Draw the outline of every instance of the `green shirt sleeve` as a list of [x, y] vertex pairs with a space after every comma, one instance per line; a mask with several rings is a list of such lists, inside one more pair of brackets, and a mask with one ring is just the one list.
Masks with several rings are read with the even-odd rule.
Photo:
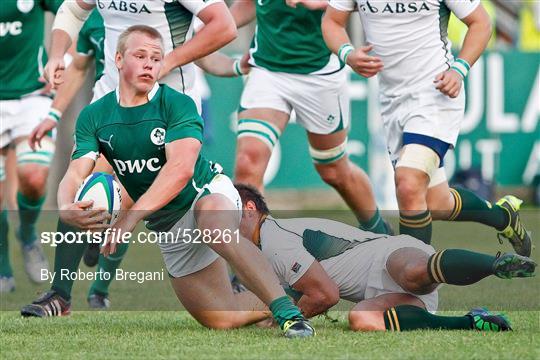
[[39, 0], [43, 9], [54, 13], [55, 15], [58, 10], [59, 6], [60, 7], [64, 0]]
[[197, 110], [197, 108], [193, 100], [189, 97], [179, 93], [171, 89], [167, 89], [170, 94], [166, 94], [166, 100], [168, 107], [168, 112], [167, 116], [168, 120], [168, 125], [165, 137], [165, 143], [169, 143], [173, 141], [185, 138], [194, 138], [198, 140], [202, 143], [203, 137], [203, 121]]
[[85, 156], [89, 156], [95, 158], [99, 153], [99, 146], [97, 138], [95, 126], [90, 115], [87, 106], [80, 114], [76, 123], [74, 139], [74, 148], [71, 156], [72, 160], [78, 159]]
[[90, 35], [85, 31], [86, 26], [83, 26], [79, 33], [77, 41], [76, 48], [77, 53], [83, 54], [89, 56], [89, 55], [93, 55], [94, 51], [93, 47], [88, 35]]

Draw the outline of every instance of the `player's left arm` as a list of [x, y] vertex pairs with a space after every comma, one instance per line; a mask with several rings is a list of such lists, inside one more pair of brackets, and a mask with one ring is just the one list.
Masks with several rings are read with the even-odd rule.
[[317, 260], [315, 260], [304, 274], [291, 287], [302, 294], [297, 303], [305, 317], [309, 318], [325, 312], [333, 306], [339, 301], [339, 290], [337, 285], [329, 276]]
[[[461, 90], [462, 84], [464, 79], [467, 75], [469, 70], [479, 58], [487, 46], [491, 37], [492, 31], [492, 22], [486, 10], [478, 0], [459, 3], [456, 1], [445, 0], [447, 4], [450, 8], [468, 27], [460, 53], [450, 69], [438, 75], [435, 80], [436, 88], [449, 97], [454, 98], [458, 96]], [[475, 6], [474, 10], [468, 13], [466, 6]]]
[[219, 52], [215, 52], [195, 61], [195, 64], [205, 71], [205, 72], [218, 77], [236, 77], [248, 74], [251, 68], [249, 64], [248, 65], [249, 54], [245, 54], [241, 59], [232, 58]]
[[181, 46], [176, 48], [171, 52], [165, 56], [163, 67], [160, 75], [160, 79], [164, 77], [173, 69], [192, 62], [216, 51], [235, 39], [237, 35], [237, 30], [233, 19], [225, 3], [221, 1], [217, 1], [206, 6], [204, 0], [181, 0], [180, 2], [191, 11], [205, 24], [191, 39], [187, 41]]

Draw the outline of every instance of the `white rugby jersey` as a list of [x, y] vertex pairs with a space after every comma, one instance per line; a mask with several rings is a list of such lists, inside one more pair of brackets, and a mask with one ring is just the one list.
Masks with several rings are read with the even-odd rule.
[[433, 86], [433, 81], [437, 74], [448, 69], [454, 60], [451, 50], [451, 44], [447, 36], [448, 20], [452, 11], [460, 20], [469, 15], [480, 4], [480, 0], [329, 0], [329, 4], [338, 10], [345, 11], [353, 11], [357, 5], [366, 38], [366, 42], [374, 46], [374, 55], [380, 57], [384, 64], [384, 68], [379, 74], [379, 79], [381, 94], [387, 97], [394, 97], [417, 91], [428, 86]]
[[[139, 24], [149, 26], [159, 31], [164, 41], [165, 55], [192, 37], [195, 19], [199, 12], [208, 6], [223, 0], [83, 0], [85, 3], [96, 6], [104, 21], [105, 31], [105, 63], [104, 74], [98, 82], [100, 88], [114, 90], [118, 84], [118, 72], [114, 61], [117, 42], [120, 34], [130, 26]], [[192, 97], [200, 108], [200, 99], [195, 90], [195, 71], [194, 64], [190, 63], [173, 70], [164, 78], [160, 82]]]

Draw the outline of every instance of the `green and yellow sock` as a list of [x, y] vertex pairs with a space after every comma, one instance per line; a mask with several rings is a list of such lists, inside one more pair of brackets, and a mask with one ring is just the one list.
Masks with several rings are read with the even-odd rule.
[[383, 219], [380, 215], [379, 209], [376, 209], [374, 214], [370, 220], [366, 221], [360, 221], [359, 228], [363, 230], [379, 234], [389, 234], [390, 229], [386, 225]]
[[116, 252], [107, 257], [106, 257], [101, 254], [100, 253], [98, 265], [96, 272], [108, 273], [111, 275], [107, 277], [103, 276], [98, 276], [91, 286], [89, 290], [88, 296], [95, 294], [106, 296], [108, 295], [108, 289], [115, 276], [116, 269], [118, 268], [129, 246], [129, 243], [120, 243], [117, 247]]
[[[71, 297], [71, 292], [74, 280], [71, 280], [71, 277], [61, 276], [62, 271], [71, 273], [77, 271], [85, 250], [88, 245], [86, 241], [82, 243], [75, 242], [73, 243], [62, 242], [57, 245], [55, 252], [55, 261], [54, 268], [55, 276], [52, 284], [51, 289], [55, 291], [66, 300], [69, 301]], [[63, 223], [59, 219], [57, 231], [64, 234], [68, 232], [79, 232], [78, 229]]]
[[18, 236], [23, 245], [28, 245], [33, 243], [37, 238], [35, 226], [45, 199], [45, 195], [36, 200], [30, 198], [19, 192], [17, 192], [17, 201], [19, 209], [20, 225]]
[[422, 241], [427, 244], [430, 244], [432, 235], [432, 218], [431, 213], [428, 209], [422, 213], [410, 216], [405, 215], [400, 212], [400, 224], [399, 226], [400, 234], [404, 234], [409, 235], [418, 239]]
[[411, 305], [400, 305], [389, 309], [384, 312], [384, 318], [385, 326], [388, 331], [406, 331], [422, 329], [434, 329], [457, 330], [467, 330], [473, 328], [472, 319], [468, 316], [445, 316], [435, 315], [422, 308]]
[[5, 209], [0, 212], [0, 276], [10, 277], [13, 275], [9, 256], [8, 229], [9, 229], [8, 218], [8, 214]]
[[454, 208], [448, 220], [451, 221], [469, 221], [481, 223], [492, 227], [500, 231], [504, 230], [508, 225], [510, 220], [507, 211], [499, 206], [491, 204], [490, 202], [480, 197], [474, 193], [468, 190], [460, 188], [450, 188], [451, 193], [454, 198]]
[[475, 283], [484, 278], [493, 274], [493, 264], [497, 258], [493, 256], [460, 249], [448, 249], [437, 252], [430, 257], [428, 261], [428, 273], [435, 283], [445, 283], [455, 285], [469, 285]]
[[286, 321], [297, 318], [304, 318], [299, 308], [293, 304], [288, 296], [282, 296], [272, 301], [269, 308], [274, 318], [279, 325], [282, 330]]

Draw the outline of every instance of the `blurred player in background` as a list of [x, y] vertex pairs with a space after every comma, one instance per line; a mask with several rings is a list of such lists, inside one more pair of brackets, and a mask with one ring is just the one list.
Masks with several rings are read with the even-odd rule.
[[282, 285], [295, 300], [305, 316], [310, 317], [324, 313], [337, 303], [340, 298], [357, 303], [349, 313], [349, 324], [353, 331], [399, 331], [423, 329], [443, 329], [497, 331], [510, 330], [510, 322], [502, 315], [491, 313], [484, 309], [474, 309], [465, 316], [439, 316], [434, 314], [438, 306], [438, 286], [442, 283], [464, 286], [473, 284], [489, 276], [495, 276], [505, 279], [534, 276], [536, 264], [528, 258], [513, 254], [508, 254], [493, 256], [460, 249], [449, 249], [436, 252], [433, 247], [407, 235], [389, 236], [367, 232], [339, 222], [317, 218], [276, 219], [271, 216], [264, 199], [258, 191], [251, 186], [236, 184], [243, 203], [243, 213], [240, 228], [243, 235], [259, 247], [271, 264]]
[[337, 191], [352, 210], [359, 221], [361, 228], [378, 233], [388, 233], [390, 229], [379, 213], [368, 177], [364, 172], [349, 160], [346, 149], [349, 126], [349, 100], [346, 90], [347, 74], [341, 61], [328, 50], [322, 37], [320, 24], [326, 1], [262, 1], [238, 0], [230, 7], [238, 28], [257, 18], [257, 27], [249, 54], [249, 63], [253, 68], [243, 90], [240, 102], [235, 177], [236, 181], [253, 185], [263, 191], [263, 177], [274, 147], [289, 121], [291, 112], [295, 111], [297, 123], [306, 130], [309, 143], [309, 151], [317, 171], [323, 180]]
[[33, 152], [26, 141], [33, 128], [46, 116], [52, 99], [51, 91], [42, 78], [44, 66], [48, 58], [44, 47], [45, 11], [56, 13], [63, 0], [3, 0], [0, 15], [1, 32], [0, 37], [0, 69], [1, 73], [0, 102], [1, 133], [0, 138], [0, 205], [2, 210], [0, 216], [0, 292], [9, 292], [15, 289], [13, 274], [9, 259], [8, 244], [8, 220], [4, 205], [5, 157], [8, 145], [14, 146], [16, 150], [18, 183], [17, 202], [19, 210], [20, 227], [14, 232], [21, 243], [26, 272], [31, 280], [38, 283], [43, 282], [40, 276], [41, 269], [48, 269], [48, 262], [37, 238], [35, 225], [45, 198], [46, 184], [49, 167], [52, 161], [55, 147], [53, 139], [49, 135], [45, 136], [39, 151]]
[[[340, 0], [331, 0], [322, 24], [324, 37], [329, 48], [361, 75], [369, 78], [379, 73], [381, 113], [385, 128], [390, 158], [395, 168], [395, 182], [400, 215], [400, 233], [411, 235], [429, 244], [431, 240], [432, 220], [467, 221], [479, 222], [497, 229], [500, 235], [509, 240], [518, 254], [528, 256], [531, 252], [531, 240], [520, 220], [518, 212], [522, 201], [512, 196], [505, 196], [494, 205], [468, 190], [449, 188], [443, 165], [444, 155], [456, 142], [465, 110], [465, 95], [462, 84], [470, 69], [483, 52], [491, 36], [491, 21], [479, 0], [464, 1], [456, 0], [433, 0], [405, 3], [392, 1]], [[447, 36], [448, 21], [451, 11], [469, 27], [459, 57], [454, 59]], [[346, 27], [350, 14], [358, 7], [368, 45], [357, 49], [351, 45]]]
[[[313, 329], [285, 294], [261, 252], [246, 239], [239, 237], [231, 242], [224, 238], [226, 230], [234, 234], [239, 224], [242, 210], [241, 199], [229, 178], [222, 174], [219, 165], [208, 161], [200, 155], [203, 135], [203, 123], [195, 104], [191, 98], [157, 82], [164, 56], [163, 39], [155, 29], [144, 25], [137, 25], [129, 28], [120, 35], [116, 55], [116, 65], [120, 74], [119, 87], [84, 109], [78, 118], [72, 160], [58, 190], [58, 201], [63, 223], [75, 229], [98, 229], [108, 227], [101, 222], [110, 216], [106, 210], [81, 211], [89, 205], [72, 201], [80, 184], [92, 171], [96, 160], [100, 152], [112, 164], [119, 179], [135, 203], [130, 211], [122, 213], [112, 228], [117, 233], [131, 232], [143, 218], [150, 230], [158, 232], [171, 231], [175, 238], [158, 243], [176, 295], [188, 311], [203, 325], [212, 328], [236, 328], [268, 317], [267, 311], [253, 311], [242, 300], [242, 295], [234, 295], [229, 280], [225, 259], [236, 269], [248, 286], [270, 309], [287, 337], [302, 337], [315, 335]], [[56, 290], [54, 282], [52, 290], [33, 304], [25, 306], [21, 312], [23, 316], [57, 316], [70, 314], [70, 303]], [[210, 230], [212, 240], [198, 243], [189, 240], [196, 229]], [[138, 170], [127, 169], [125, 163], [137, 159], [152, 165]], [[105, 255], [114, 254], [117, 243], [110, 239], [101, 250]], [[73, 247], [80, 253], [86, 245], [75, 243]], [[101, 142], [102, 138], [110, 139], [107, 143]]]
[[[233, 40], [236, 36], [236, 28], [225, 4], [220, 0], [181, 0], [166, 2], [159, 0], [151, 0], [144, 2], [133, 2], [128, 9], [125, 2], [115, 0], [73, 0], [64, 2], [53, 25], [50, 56], [44, 71], [45, 78], [56, 88], [63, 84], [65, 79], [65, 67], [63, 56], [70, 44], [77, 36], [81, 28], [93, 9], [96, 8], [103, 20], [105, 31], [104, 54], [105, 63], [103, 73], [94, 86], [92, 103], [118, 87], [118, 73], [115, 62], [116, 43], [121, 32], [131, 25], [138, 24], [146, 24], [156, 29], [163, 37], [166, 56], [163, 60], [163, 66], [159, 75], [160, 81], [189, 96], [194, 100], [200, 113], [200, 97], [194, 90], [194, 67], [192, 61], [211, 53]], [[76, 270], [83, 254], [71, 244], [62, 243], [55, 250], [55, 272], [63, 269]], [[70, 301], [73, 281], [69, 279], [58, 280], [52, 286], [65, 300]], [[117, 267], [128, 248], [122, 245], [111, 264]], [[204, 24], [200, 31], [193, 35], [194, 22], [196, 15]], [[110, 165], [100, 159], [98, 163], [99, 168], [112, 172]], [[99, 296], [102, 308], [109, 304], [105, 296]], [[60, 225], [59, 231], [65, 231], [64, 227]], [[102, 290], [107, 288], [108, 283]]]

